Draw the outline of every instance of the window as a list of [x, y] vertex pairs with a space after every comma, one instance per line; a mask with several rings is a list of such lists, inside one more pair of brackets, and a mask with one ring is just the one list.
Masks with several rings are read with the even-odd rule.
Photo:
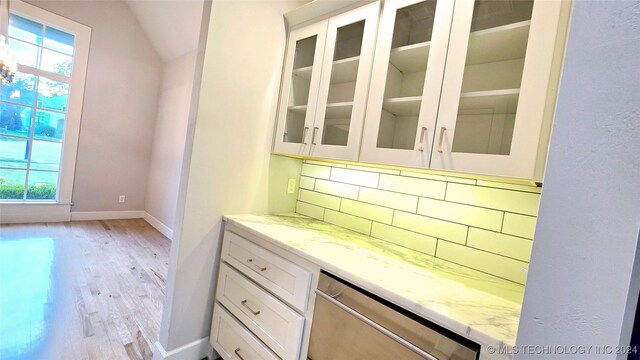
[[18, 69], [12, 83], [3, 83], [0, 95], [0, 201], [37, 201], [70, 202], [82, 100], [88, 53], [89, 28], [19, 1], [12, 1], [8, 32], [9, 45], [18, 58]]

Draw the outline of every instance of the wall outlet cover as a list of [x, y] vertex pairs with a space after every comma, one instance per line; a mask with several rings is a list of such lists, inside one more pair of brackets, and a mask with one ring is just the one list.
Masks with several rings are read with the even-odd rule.
[[288, 178], [287, 194], [293, 194], [295, 193], [296, 183], [296, 179], [294, 178], [290, 178], [289, 180]]

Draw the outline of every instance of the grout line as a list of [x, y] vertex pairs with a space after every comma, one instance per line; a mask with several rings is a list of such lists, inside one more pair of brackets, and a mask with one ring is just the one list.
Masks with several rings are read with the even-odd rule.
[[438, 238], [436, 238], [436, 244], [434, 252], [434, 255], [432, 256], [437, 257], [437, 253], [438, 245], [440, 241], [440, 239]]
[[522, 240], [533, 241], [533, 239], [517, 235], [513, 235], [506, 233], [500, 232], [493, 230], [485, 229], [477, 226], [473, 226], [469, 225], [469, 228], [473, 228], [478, 229], [496, 234], [508, 236], [516, 238]]
[[507, 213], [503, 212], [502, 217], [502, 221], [500, 229], [500, 233], [502, 233], [504, 228], [504, 225], [506, 214]]
[[[352, 186], [362, 187], [370, 189], [409, 196], [419, 197], [423, 197], [429, 199], [448, 202], [449, 203], [484, 209], [496, 211], [502, 211], [510, 213], [533, 217], [537, 217], [537, 214], [533, 215], [517, 212], [495, 208], [484, 206], [477, 205], [461, 202], [459, 202], [432, 197], [417, 195], [390, 190], [374, 188], [369, 186], [361, 185], [355, 185], [355, 184], [338, 181], [319, 178], [319, 180], [327, 181], [336, 183], [340, 184], [344, 184]], [[314, 184], [314, 191], [321, 192], [315, 189], [316, 181]], [[446, 190], [448, 190], [448, 186], [445, 190], [445, 199], [446, 199]], [[335, 196], [337, 195], [329, 194]]]
[[448, 187], [449, 182], [446, 182], [445, 186], [445, 190], [444, 197], [442, 200], [444, 201], [448, 201], [446, 200]]
[[464, 246], [467, 246], [468, 242], [469, 233], [470, 229], [469, 231], [469, 226], [467, 226], [465, 239], [465, 243]]

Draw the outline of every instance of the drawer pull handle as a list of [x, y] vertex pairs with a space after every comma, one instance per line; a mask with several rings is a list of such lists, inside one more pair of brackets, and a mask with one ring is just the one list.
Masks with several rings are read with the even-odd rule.
[[306, 145], [307, 144], [306, 139], [307, 133], [309, 129], [309, 127], [304, 127], [303, 131], [302, 140], [302, 144]]
[[245, 261], [250, 264], [253, 267], [258, 270], [262, 272], [267, 270], [267, 267], [265, 266], [263, 267], [256, 264], [252, 258], [248, 259]]
[[240, 353], [240, 348], [238, 348], [234, 350], [234, 352], [236, 355], [240, 360], [244, 360], [244, 358], [240, 355], [239, 351]]
[[315, 141], [316, 135], [319, 129], [319, 127], [314, 127], [313, 130], [311, 143], [313, 144], [311, 145], [317, 145]]
[[260, 313], [259, 309], [258, 311], [253, 310], [250, 306], [247, 305], [248, 300], [246, 299], [242, 301], [241, 300], [241, 305], [242, 305], [246, 308], [254, 315], [259, 315]]

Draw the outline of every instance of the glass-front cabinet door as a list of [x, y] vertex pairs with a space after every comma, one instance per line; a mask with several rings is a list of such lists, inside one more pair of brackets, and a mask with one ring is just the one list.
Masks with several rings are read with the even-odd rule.
[[313, 125], [310, 156], [347, 160], [357, 160], [358, 156], [368, 94], [379, 8], [379, 3], [375, 2], [329, 19], [315, 119], [315, 124]]
[[428, 167], [434, 137], [437, 114], [454, 6], [454, 0], [389, 0], [385, 2], [380, 23], [374, 63], [360, 160], [365, 162], [422, 167]]
[[538, 146], [547, 103], [547, 95], [560, 10], [560, 1], [527, 0], [456, 0], [456, 4], [446, 69], [438, 118], [434, 148], [432, 152], [431, 168], [533, 179]]
[[313, 126], [322, 64], [322, 59], [327, 27], [327, 20], [290, 32], [285, 62], [284, 73], [280, 98], [274, 147], [274, 152], [298, 155], [305, 155], [309, 153], [310, 137], [310, 131]]

